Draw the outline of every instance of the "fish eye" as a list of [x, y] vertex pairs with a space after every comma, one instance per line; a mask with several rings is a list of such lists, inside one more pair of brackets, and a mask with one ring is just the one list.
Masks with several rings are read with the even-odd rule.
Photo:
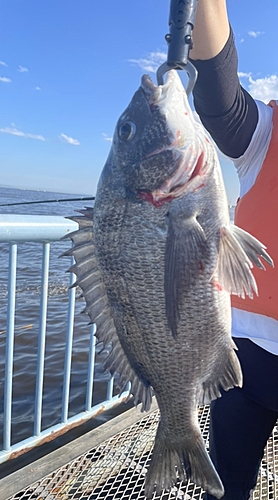
[[131, 121], [127, 121], [120, 125], [118, 132], [119, 138], [124, 141], [129, 141], [135, 136], [136, 130], [136, 125]]

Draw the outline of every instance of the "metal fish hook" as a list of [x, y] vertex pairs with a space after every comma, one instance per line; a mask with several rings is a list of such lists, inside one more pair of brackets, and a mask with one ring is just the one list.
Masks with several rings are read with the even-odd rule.
[[188, 60], [186, 64], [179, 63], [181, 64], [177, 65], [171, 65], [167, 62], [163, 63], [158, 69], [156, 74], [157, 78], [158, 85], [163, 85], [164, 83], [163, 77], [165, 73], [172, 69], [180, 70], [184, 70], [187, 72], [189, 79], [188, 84], [186, 90], [187, 95], [188, 95], [192, 92], [196, 82], [198, 73], [194, 65], [189, 61]]

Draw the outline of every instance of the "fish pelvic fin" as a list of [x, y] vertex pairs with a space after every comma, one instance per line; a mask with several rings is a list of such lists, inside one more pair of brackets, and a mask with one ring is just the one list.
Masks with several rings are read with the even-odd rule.
[[186, 473], [186, 477], [212, 495], [219, 499], [224, 495], [224, 488], [217, 472], [209, 456], [200, 432], [198, 428], [194, 429], [194, 435], [188, 436], [175, 443], [165, 440], [160, 423], [157, 431], [152, 458], [146, 477], [145, 486], [145, 495], [147, 499], [151, 499], [155, 490], [156, 495], [161, 495], [164, 489], [168, 491], [176, 485], [178, 479], [184, 482]]
[[201, 268], [204, 267], [204, 261], [207, 248], [206, 236], [202, 227], [195, 216], [189, 217], [184, 217], [180, 213], [176, 220], [170, 216], [165, 251], [165, 277], [164, 282], [166, 315], [169, 327], [174, 337], [177, 337], [178, 324], [180, 319], [180, 310], [182, 306], [182, 302], [185, 292], [189, 290], [192, 283], [195, 283]]
[[[233, 341], [231, 347], [228, 351], [228, 357], [222, 365], [220, 374], [218, 369], [213, 372], [213, 379], [211, 378], [204, 382], [202, 388], [199, 400], [200, 405], [210, 404], [211, 401], [217, 398], [221, 397], [220, 389], [224, 389], [226, 391], [234, 387], [242, 387], [243, 380], [241, 368], [240, 363], [236, 354], [234, 350], [236, 347]], [[224, 370], [222, 370], [223, 364], [224, 366]]]
[[273, 261], [266, 251], [266, 247], [262, 243], [247, 232], [236, 226], [221, 228], [221, 233], [218, 263], [216, 273], [219, 284], [228, 292], [239, 296], [243, 298], [247, 295], [248, 297], [253, 298], [253, 293], [258, 294], [257, 285], [251, 270], [254, 265], [263, 270], [266, 269], [261, 261], [260, 257], [266, 261], [269, 265], [273, 266]]
[[93, 209], [88, 208], [81, 211], [82, 216], [71, 217], [79, 224], [79, 229], [67, 235], [73, 241], [73, 247], [63, 255], [75, 257], [75, 264], [68, 270], [75, 274], [77, 278], [73, 286], [79, 286], [86, 301], [86, 306], [84, 310], [88, 315], [90, 319], [90, 323], [96, 325], [96, 331], [95, 335], [99, 342], [103, 343], [103, 348], [108, 350], [108, 354], [104, 362], [104, 369], [112, 375], [117, 374], [116, 381], [121, 395], [130, 381], [130, 390], [129, 397], [133, 396], [135, 405], [142, 403], [141, 412], [150, 410], [152, 399], [152, 390], [149, 384], [139, 378], [130, 363], [123, 349], [119, 339], [111, 312], [105, 286], [99, 266], [94, 243], [94, 222]]

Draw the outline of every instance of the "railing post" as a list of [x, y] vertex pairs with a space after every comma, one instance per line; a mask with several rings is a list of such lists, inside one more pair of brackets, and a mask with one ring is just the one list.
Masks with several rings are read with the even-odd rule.
[[34, 423], [34, 435], [39, 436], [41, 432], [42, 399], [43, 389], [44, 362], [45, 352], [46, 325], [47, 307], [48, 285], [49, 262], [50, 248], [50, 243], [44, 243], [43, 246], [42, 274], [41, 285], [40, 314], [39, 330], [38, 349], [37, 377], [36, 378], [35, 406]]
[[[76, 288], [70, 288], [69, 291], [68, 316], [66, 336], [65, 356], [64, 369], [63, 391], [62, 400], [62, 411], [61, 422], [66, 423], [68, 419], [69, 394], [70, 388], [71, 364], [73, 339], [74, 319], [75, 297]], [[71, 287], [74, 283], [76, 279], [75, 275], [71, 272], [69, 286]], [[75, 264], [73, 256], [71, 259], [71, 265]]]
[[85, 409], [86, 411], [90, 411], [92, 407], [93, 385], [94, 372], [95, 354], [96, 337], [95, 336], [96, 327], [94, 323], [91, 327], [90, 332], [90, 345], [89, 349], [88, 368], [87, 386], [86, 391], [86, 396]]
[[107, 400], [111, 400], [113, 396], [114, 379], [114, 377], [111, 377], [111, 378], [108, 383], [107, 386], [107, 394], [106, 396]]
[[5, 366], [5, 378], [4, 401], [4, 419], [3, 442], [3, 448], [8, 451], [11, 447], [11, 423], [12, 401], [13, 361], [14, 337], [15, 302], [16, 282], [17, 244], [10, 244], [9, 261], [8, 290], [7, 324], [6, 343]]

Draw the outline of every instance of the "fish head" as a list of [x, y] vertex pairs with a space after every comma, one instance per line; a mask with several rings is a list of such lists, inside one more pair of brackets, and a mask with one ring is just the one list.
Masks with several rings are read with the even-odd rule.
[[155, 205], [159, 205], [172, 198], [182, 196], [185, 185], [191, 180], [194, 175], [199, 174], [204, 164], [204, 158], [198, 131], [198, 125], [190, 108], [185, 90], [176, 70], [172, 70], [167, 73], [166, 82], [162, 85], [156, 86], [147, 74], [142, 77], [141, 85], [134, 95], [129, 105], [118, 120], [113, 139], [112, 152], [115, 179], [121, 179], [127, 189], [141, 198], [151, 202]]

